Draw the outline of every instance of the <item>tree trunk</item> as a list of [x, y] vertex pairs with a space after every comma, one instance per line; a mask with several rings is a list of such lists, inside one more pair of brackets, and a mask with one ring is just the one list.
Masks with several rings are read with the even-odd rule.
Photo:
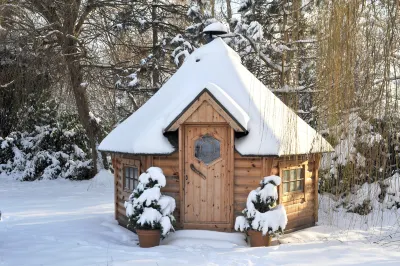
[[152, 51], [154, 60], [152, 77], [152, 81], [153, 89], [156, 91], [158, 91], [160, 83], [159, 82], [159, 71], [158, 67], [159, 61], [159, 46], [158, 39], [157, 12], [157, 8], [156, 4], [157, 0], [153, 0], [152, 5]]
[[231, 0], [226, 0], [226, 4], [227, 12], [228, 23], [232, 22], [231, 21], [232, 15], [231, 3]]
[[[285, 66], [286, 59], [286, 55], [287, 51], [283, 51], [282, 53], [281, 60], [281, 65], [282, 71], [280, 74], [280, 87], [283, 88], [286, 83], [285, 80], [286, 77], [289, 73], [289, 71], [286, 71]], [[288, 41], [288, 34], [286, 26], [287, 26], [287, 14], [285, 11], [283, 15], [283, 20], [282, 24], [281, 33], [283, 37], [285, 43], [289, 42]], [[282, 99], [285, 104], [289, 104], [288, 100], [288, 96], [289, 95], [285, 94]], [[288, 0], [284, 0], [282, 5], [283, 9], [285, 9], [287, 1]]]
[[99, 128], [97, 122], [90, 117], [89, 110], [89, 103], [87, 98], [86, 87], [81, 85], [83, 81], [83, 71], [80, 60], [85, 56], [85, 51], [80, 49], [78, 40], [82, 25], [89, 14], [96, 6], [93, 0], [89, 0], [83, 5], [83, 1], [69, 0], [59, 1], [59, 4], [55, 4], [51, 1], [31, 0], [33, 1], [24, 1], [27, 9], [33, 13], [37, 12], [51, 25], [50, 29], [55, 29], [58, 44], [63, 54], [66, 71], [74, 97], [80, 121], [86, 132], [89, 142], [89, 147], [91, 151], [94, 175], [97, 171], [97, 165], [98, 161], [97, 144], [99, 137]]
[[86, 86], [82, 86], [83, 80], [83, 70], [80, 61], [83, 52], [78, 47], [78, 43], [76, 39], [68, 36], [75, 36], [75, 24], [78, 19], [79, 9], [77, 2], [72, 1], [69, 9], [65, 11], [63, 18], [64, 20], [62, 25], [64, 36], [60, 39], [67, 69], [69, 76], [71, 88], [73, 92], [80, 121], [85, 129], [89, 142], [89, 146], [91, 150], [93, 167], [93, 174], [97, 173], [98, 154], [97, 151], [98, 127], [97, 123], [90, 117], [89, 112], [90, 113], [86, 90]]
[[86, 90], [86, 86], [82, 86], [83, 78], [83, 72], [81, 66], [79, 62], [74, 55], [74, 54], [78, 52], [75, 41], [71, 40], [67, 40], [63, 48], [67, 69], [69, 76], [71, 88], [73, 92], [80, 121], [84, 128], [88, 137], [92, 156], [93, 168], [93, 173], [96, 174], [98, 170], [97, 168], [98, 158], [97, 148], [98, 130], [98, 126], [96, 122], [97, 121], [93, 121], [89, 114], [89, 105]]

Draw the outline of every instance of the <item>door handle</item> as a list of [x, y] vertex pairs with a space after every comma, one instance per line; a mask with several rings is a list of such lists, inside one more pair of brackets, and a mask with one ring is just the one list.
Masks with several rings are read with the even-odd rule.
[[193, 164], [190, 164], [190, 167], [192, 170], [193, 171], [200, 176], [205, 180], [206, 180], [206, 176], [197, 169], [196, 168]]

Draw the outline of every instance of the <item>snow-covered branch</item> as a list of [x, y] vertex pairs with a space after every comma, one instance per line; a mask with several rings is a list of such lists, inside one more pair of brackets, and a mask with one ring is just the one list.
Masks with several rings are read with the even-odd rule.
[[6, 88], [11, 85], [16, 81], [14, 80], [12, 80], [12, 81], [6, 84], [2, 85], [0, 85], [0, 88]]
[[374, 85], [376, 85], [387, 81], [391, 81], [400, 80], [400, 76], [392, 76], [394, 77], [385, 78], [377, 80], [374, 81]]
[[280, 73], [285, 72], [287, 71], [286, 67], [283, 71], [281, 66], [274, 63], [270, 57], [262, 52], [255, 42], [251, 37], [244, 34], [233, 33], [229, 33], [227, 34], [221, 35], [218, 37], [225, 38], [240, 37], [244, 37], [249, 43], [252, 48], [259, 56], [259, 57], [268, 67], [273, 69], [279, 72]]
[[282, 66], [280, 66], [274, 63], [269, 56], [263, 53], [256, 44], [251, 38], [245, 35], [241, 35], [248, 40], [252, 48], [259, 56], [262, 61], [266, 63], [267, 66], [281, 73], [287, 71], [287, 69], [282, 70]]

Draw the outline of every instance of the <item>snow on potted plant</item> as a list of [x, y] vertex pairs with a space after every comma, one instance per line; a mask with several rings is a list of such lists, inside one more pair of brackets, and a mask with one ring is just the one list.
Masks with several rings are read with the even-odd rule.
[[281, 205], [276, 206], [276, 202], [278, 198], [277, 187], [281, 182], [280, 176], [267, 176], [260, 183], [260, 187], [250, 192], [247, 199], [246, 208], [241, 212], [245, 215], [236, 218], [235, 226], [235, 230], [238, 231], [246, 232], [250, 240], [250, 245], [253, 247], [266, 246], [270, 246], [272, 236], [282, 234], [287, 224], [287, 216], [284, 207]]
[[139, 243], [140, 247], [151, 247], [158, 246], [160, 242], [160, 237], [166, 237], [169, 232], [174, 230], [173, 225], [175, 219], [172, 214], [176, 206], [175, 199], [169, 196], [161, 195], [160, 189], [166, 185], [166, 179], [161, 169], [157, 167], [151, 167], [139, 176], [139, 183], [130, 196], [129, 201], [125, 202], [126, 214], [129, 219], [128, 224], [128, 229], [134, 229], [139, 238]]

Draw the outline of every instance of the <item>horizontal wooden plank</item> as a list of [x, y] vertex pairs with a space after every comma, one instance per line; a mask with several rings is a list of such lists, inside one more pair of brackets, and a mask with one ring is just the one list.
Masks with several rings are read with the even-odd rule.
[[284, 206], [286, 210], [286, 213], [289, 214], [298, 212], [303, 211], [311, 211], [313, 214], [314, 210], [314, 202], [312, 201], [308, 202], [306, 202], [302, 204], [296, 204]]
[[249, 194], [250, 192], [251, 191], [257, 188], [259, 186], [257, 185], [252, 185], [254, 186], [246, 185], [235, 185], [234, 188], [234, 194]]
[[117, 216], [117, 220], [119, 224], [120, 225], [124, 227], [126, 227], [128, 223], [128, 218], [124, 215], [122, 215], [118, 214]]
[[307, 210], [304, 210], [288, 214], [287, 215], [288, 221], [296, 220], [305, 218], [310, 217], [314, 217], [314, 212], [315, 211], [306, 209]]
[[175, 175], [171, 175], [173, 176], [166, 176], [166, 181], [167, 185], [169, 184], [173, 184], [178, 183], [179, 185], [179, 176]]
[[124, 208], [125, 201], [119, 200], [121, 201], [119, 201], [115, 203], [119, 206], [117, 207], [120, 207], [124, 209], [123, 213], [125, 213], [125, 206]]
[[122, 191], [122, 192], [118, 190], [117, 198], [122, 200], [126, 200], [124, 201], [128, 200], [131, 194], [131, 192], [126, 191]]
[[262, 168], [235, 168], [234, 171], [234, 176], [239, 176], [252, 177], [256, 177], [258, 178], [258, 182], [260, 182], [262, 174], [261, 169]]
[[164, 175], [167, 176], [179, 176], [179, 168], [178, 166], [176, 167], [164, 167], [162, 168], [163, 172]]
[[[175, 231], [176, 230], [180, 230], [184, 228], [182, 226], [179, 221], [178, 223], [177, 221], [175, 225], [174, 226]], [[178, 221], [178, 219], [176, 220]]]
[[138, 162], [139, 161], [141, 160], [140, 156], [138, 157], [131, 157], [127, 158], [126, 156], [126, 158], [122, 158], [119, 160], [121, 164], [129, 164], [136, 165]]
[[126, 210], [124, 206], [122, 204], [122, 207], [119, 203], [117, 209], [117, 213], [122, 215], [125, 216], [126, 216]]
[[177, 192], [164, 192], [161, 194], [166, 195], [173, 197], [175, 200], [177, 204], [178, 204], [178, 203], [180, 196], [179, 191]]
[[191, 229], [206, 230], [221, 231], [226, 232], [230, 232], [234, 230], [230, 224], [213, 224], [215, 225], [196, 223], [186, 223], [183, 225], [183, 229]]
[[291, 233], [296, 231], [301, 230], [315, 226], [315, 222], [313, 221], [309, 222], [311, 223], [307, 223], [294, 227], [290, 227], [290, 230], [289, 227], [286, 227], [285, 232], [285, 234]]
[[178, 158], [167, 158], [163, 159], [154, 159], [153, 161], [153, 165], [159, 167], [163, 169], [165, 167], [179, 167], [179, 162]]
[[174, 184], [169, 184], [165, 187], [161, 189], [161, 191], [162, 193], [166, 192], [179, 193], [179, 188], [180, 190], [179, 183], [172, 183]]
[[123, 191], [123, 186], [122, 181], [118, 181], [118, 179], [115, 184], [115, 189], [118, 189], [119, 191]]
[[235, 160], [237, 158], [241, 159], [240, 158], [255, 160], [260, 159], [260, 157], [254, 156], [243, 156], [241, 155], [237, 152], [235, 152], [234, 155]]
[[301, 227], [305, 228], [303, 227], [307, 226], [312, 225], [315, 223], [314, 220], [314, 216], [309, 216], [301, 218], [300, 218], [293, 220], [288, 221], [288, 223], [285, 231]]
[[254, 159], [256, 160], [248, 159], [238, 159], [234, 160], [234, 168], [260, 168], [261, 170], [262, 164], [262, 159]]
[[[169, 185], [171, 186], [167, 186], [163, 188], [162, 188], [161, 192], [164, 193], [170, 192], [171, 193], [179, 193], [179, 184], [175, 186]], [[176, 199], [175, 199], [176, 201], [178, 200]]]
[[247, 200], [248, 194], [234, 194], [234, 202], [238, 202], [238, 203], [242, 202], [246, 202]]
[[177, 151], [169, 155], [161, 156], [153, 156], [153, 161], [158, 160], [169, 159], [173, 159], [173, 158], [177, 159], [179, 156], [179, 152]]
[[114, 154], [114, 157], [119, 160], [124, 159], [122, 158], [129, 159], [139, 159], [140, 161], [141, 157], [142, 156], [137, 155], [127, 154]]
[[235, 176], [234, 178], [234, 182], [235, 186], [250, 186], [256, 188], [258, 187], [261, 180], [261, 178], [259, 177], [240, 176], [239, 176]]
[[246, 207], [246, 203], [244, 200], [243, 202], [235, 201], [234, 206], [234, 210], [238, 210], [241, 211]]
[[244, 202], [243, 204], [238, 204], [234, 206], [234, 215], [235, 217], [243, 215], [242, 212], [246, 206], [245, 206]]

